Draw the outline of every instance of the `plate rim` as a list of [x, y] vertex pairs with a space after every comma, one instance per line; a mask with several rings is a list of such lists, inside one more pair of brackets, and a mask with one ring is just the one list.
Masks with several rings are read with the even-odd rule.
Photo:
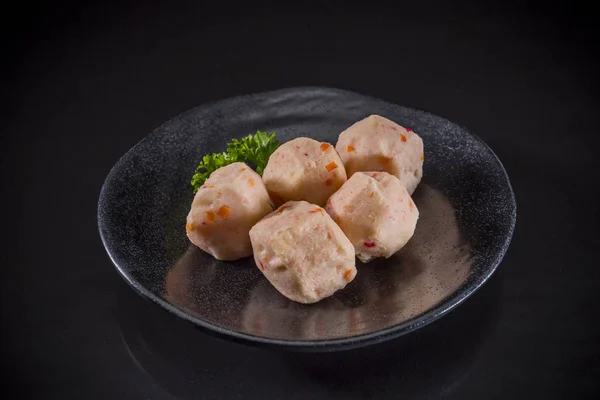
[[[493, 275], [503, 260], [513, 238], [517, 216], [517, 204], [515, 194], [506, 169], [494, 151], [477, 135], [462, 125], [444, 117], [419, 108], [404, 106], [358, 92], [326, 86], [295, 86], [286, 88], [233, 96], [203, 103], [197, 106], [173, 116], [149, 133], [123, 154], [111, 168], [104, 180], [99, 194], [97, 212], [97, 225], [104, 248], [118, 273], [136, 293], [145, 299], [155, 303], [165, 310], [201, 329], [203, 332], [219, 338], [250, 345], [296, 351], [321, 352], [353, 349], [390, 340], [408, 334], [432, 323], [453, 310], [477, 292]], [[480, 143], [493, 157], [502, 171], [510, 197], [509, 229], [499, 252], [487, 272], [469, 285], [469, 289], [463, 293], [437, 305], [418, 316], [402, 322], [376, 331], [353, 336], [318, 340], [292, 340], [273, 338], [240, 332], [205, 321], [188, 313], [156, 295], [126, 273], [116, 260], [103, 231], [104, 221], [102, 214], [106, 191], [114, 175], [129, 154], [145, 142], [159, 133], [164, 126], [201, 108], [214, 107], [238, 98], [280, 94], [294, 91], [323, 91], [352, 95], [412, 110], [441, 119], [460, 128]]]

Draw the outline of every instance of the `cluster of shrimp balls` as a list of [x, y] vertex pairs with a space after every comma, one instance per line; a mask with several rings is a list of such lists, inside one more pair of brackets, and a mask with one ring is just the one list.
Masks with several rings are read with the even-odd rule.
[[187, 220], [186, 229], [188, 237], [193, 244], [220, 260], [235, 260], [253, 255], [257, 267], [277, 290], [289, 299], [302, 303], [315, 303], [343, 288], [357, 276], [355, 257], [365, 263], [377, 257], [387, 258], [399, 251], [413, 236], [420, 213], [411, 197], [423, 174], [424, 150], [422, 139], [414, 132], [378, 115], [370, 115], [340, 133], [336, 146], [305, 137], [299, 137], [283, 144], [270, 156], [262, 177], [245, 164], [237, 162], [214, 171], [195, 195]]

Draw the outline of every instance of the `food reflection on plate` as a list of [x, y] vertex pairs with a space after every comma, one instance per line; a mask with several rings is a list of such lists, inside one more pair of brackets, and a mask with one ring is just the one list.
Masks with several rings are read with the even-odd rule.
[[219, 261], [191, 244], [186, 251], [171, 268], [165, 277], [163, 298], [180, 309], [209, 322], [223, 327], [235, 329], [237, 325], [249, 292], [261, 276], [260, 272], [253, 265], [251, 258], [247, 258], [234, 263]]
[[215, 276], [217, 260], [208, 257], [195, 246], [189, 245], [185, 252], [169, 271], [165, 280], [166, 292], [164, 296], [166, 300], [183, 308], [193, 307], [194, 301], [194, 296], [200, 292], [205, 287], [209, 286]]

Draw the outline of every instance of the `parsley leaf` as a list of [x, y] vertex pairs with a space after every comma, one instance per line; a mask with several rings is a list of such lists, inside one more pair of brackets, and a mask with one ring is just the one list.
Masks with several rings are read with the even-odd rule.
[[224, 166], [237, 162], [241, 162], [250, 163], [259, 175], [263, 175], [262, 174], [270, 156], [279, 146], [280, 142], [275, 137], [275, 132], [269, 133], [258, 131], [255, 135], [251, 134], [239, 140], [235, 139], [227, 143], [227, 152], [209, 154], [204, 156], [196, 169], [191, 182], [193, 188], [193, 192], [196, 193], [200, 187], [208, 178], [212, 172]]

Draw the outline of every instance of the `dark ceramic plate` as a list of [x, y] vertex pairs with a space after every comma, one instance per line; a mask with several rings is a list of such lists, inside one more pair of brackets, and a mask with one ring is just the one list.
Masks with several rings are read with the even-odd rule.
[[[118, 271], [137, 292], [175, 314], [210, 332], [235, 340], [290, 349], [329, 350], [361, 346], [405, 334], [433, 321], [450, 311], [478, 289], [496, 269], [508, 247], [516, 221], [516, 203], [506, 172], [494, 153], [477, 137], [450, 121], [425, 112], [395, 105], [351, 92], [325, 88], [296, 88], [228, 99], [199, 107], [176, 117], [153, 132], [122, 157], [110, 172], [101, 191], [98, 212], [99, 230], [105, 246]], [[357, 261], [359, 271], [355, 280], [333, 296], [313, 305], [300, 305], [281, 296], [262, 275], [250, 258], [234, 262], [220, 262], [191, 245], [185, 234], [185, 219], [193, 197], [189, 181], [199, 160], [205, 153], [223, 151], [228, 140], [261, 130], [275, 131], [282, 143], [300, 135], [335, 144], [340, 131], [374, 112], [415, 130], [423, 139], [425, 147], [424, 178], [412, 197], [421, 212], [415, 234], [408, 245], [390, 259], [363, 264]]]

